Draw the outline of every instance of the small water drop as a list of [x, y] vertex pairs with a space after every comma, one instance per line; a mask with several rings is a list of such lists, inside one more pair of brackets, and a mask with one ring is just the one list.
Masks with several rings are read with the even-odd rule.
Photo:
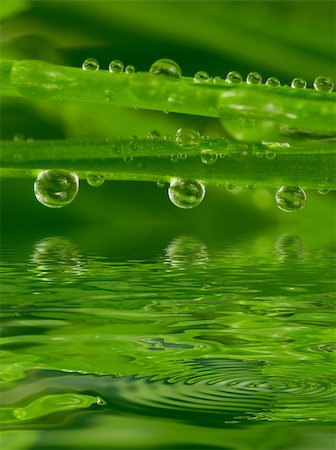
[[27, 138], [26, 142], [29, 144], [34, 142], [34, 139], [32, 138]]
[[147, 139], [153, 140], [158, 139], [161, 137], [161, 133], [157, 130], [151, 130], [147, 135]]
[[121, 151], [121, 146], [118, 144], [113, 144], [112, 147], [112, 152], [116, 154], [119, 154]]
[[105, 179], [104, 175], [95, 173], [88, 173], [87, 178], [87, 182], [90, 186], [97, 187], [101, 186], [105, 181]]
[[321, 188], [323, 189], [319, 189], [318, 192], [318, 193], [322, 195], [326, 195], [330, 193], [330, 190], [326, 188]]
[[188, 148], [192, 148], [198, 146], [201, 140], [201, 137], [198, 131], [191, 129], [183, 128], [181, 128], [177, 130], [175, 140], [176, 144], [181, 147]]
[[166, 181], [164, 180], [158, 180], [156, 183], [159, 188], [164, 188], [166, 184]]
[[16, 133], [13, 138], [14, 141], [17, 142], [24, 142], [25, 138], [24, 140], [24, 137], [22, 133]]
[[305, 89], [307, 85], [307, 81], [302, 78], [294, 78], [291, 83], [291, 87], [297, 89]]
[[240, 73], [236, 71], [231, 71], [227, 74], [226, 78], [226, 82], [231, 83], [240, 83], [242, 81], [242, 77]]
[[170, 185], [168, 189], [168, 194], [169, 198], [174, 205], [181, 208], [188, 209], [193, 208], [199, 205], [203, 199], [205, 195], [205, 188], [203, 184], [199, 181], [195, 180], [186, 180], [178, 178], [171, 179]]
[[286, 212], [295, 212], [302, 209], [304, 207], [306, 200], [306, 193], [302, 188], [293, 186], [283, 186], [275, 193], [275, 200], [278, 207], [282, 210]]
[[209, 82], [210, 77], [209, 76], [205, 71], [199, 71], [194, 75], [193, 80], [194, 82], [199, 83]]
[[334, 83], [332, 79], [329, 77], [320, 76], [315, 79], [313, 84], [315, 89], [316, 90], [322, 92], [330, 92], [332, 91], [334, 87]]
[[134, 73], [135, 71], [135, 66], [133, 65], [127, 65], [125, 69], [125, 72], [128, 74]]
[[233, 184], [226, 184], [226, 186], [227, 190], [231, 192], [232, 193], [236, 194], [242, 191], [242, 186]]
[[176, 154], [174, 154], [170, 156], [170, 160], [173, 162], [176, 162], [180, 160], [180, 156]]
[[121, 73], [124, 69], [124, 64], [122, 61], [118, 60], [114, 60], [110, 62], [109, 67], [109, 71], [112, 73]]
[[274, 77], [271, 77], [267, 79], [265, 83], [267, 86], [274, 87], [279, 86], [281, 85], [280, 80]]
[[213, 79], [214, 84], [215, 83], [218, 83], [222, 81], [220, 77], [221, 76], [215, 76]]
[[108, 90], [105, 90], [104, 92], [105, 100], [108, 102], [113, 101], [115, 99], [115, 95], [112, 91]]
[[135, 138], [131, 140], [130, 140], [128, 144], [128, 149], [132, 151], [137, 151], [138, 149], [138, 140], [139, 139]]
[[88, 71], [98, 71], [99, 69], [99, 62], [94, 58], [88, 58], [86, 59], [85, 59], [82, 65], [82, 69]]
[[247, 75], [246, 80], [246, 82], [249, 84], [261, 84], [262, 80], [262, 79], [261, 75], [257, 72], [251, 72]]
[[133, 157], [131, 156], [125, 156], [123, 159], [124, 163], [127, 164], [131, 164], [133, 161]]
[[206, 150], [202, 150], [201, 155], [200, 157], [202, 162], [207, 165], [209, 165], [213, 164], [217, 161], [218, 157], [218, 155], [211, 150], [209, 149], [204, 149]]
[[168, 59], [160, 59], [155, 62], [154, 62], [150, 68], [149, 72], [156, 75], [163, 75], [176, 78], [181, 78], [182, 74], [182, 72], [180, 67], [175, 61]]
[[53, 169], [43, 171], [39, 174], [34, 184], [34, 192], [38, 201], [44, 205], [51, 208], [58, 208], [63, 207], [72, 202], [78, 193], [79, 185], [79, 180], [77, 175], [66, 170]]
[[276, 153], [271, 151], [266, 151], [265, 156], [266, 154], [266, 159], [271, 160], [275, 159], [276, 157]]

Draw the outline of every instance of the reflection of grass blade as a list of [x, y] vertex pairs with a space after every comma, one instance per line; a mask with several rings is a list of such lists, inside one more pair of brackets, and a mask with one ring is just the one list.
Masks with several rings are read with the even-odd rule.
[[[196, 148], [184, 149], [178, 146], [173, 141], [142, 139], [128, 140], [108, 139], [110, 140], [50, 141], [24, 142], [4, 141], [2, 145], [1, 160], [1, 175], [12, 177], [23, 176], [34, 177], [43, 169], [62, 168], [74, 171], [82, 178], [86, 178], [88, 172], [103, 173], [106, 179], [128, 180], [169, 181], [174, 177], [199, 179], [209, 184], [223, 184], [228, 183], [272, 186], [284, 184], [316, 189], [335, 189], [335, 144], [331, 141], [323, 144], [311, 143], [295, 147], [270, 148], [259, 144], [241, 144], [228, 140], [220, 139], [203, 142]], [[221, 154], [211, 165], [202, 162], [202, 152], [209, 148], [216, 155]]]

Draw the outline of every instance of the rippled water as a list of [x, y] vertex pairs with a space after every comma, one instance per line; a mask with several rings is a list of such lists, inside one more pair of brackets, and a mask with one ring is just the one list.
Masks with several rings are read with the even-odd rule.
[[5, 450], [42, 449], [150, 449], [315, 450], [335, 448], [332, 424], [335, 418], [334, 302], [335, 264], [335, 245], [315, 246], [298, 235], [274, 233], [243, 240], [212, 243], [187, 235], [178, 235], [156, 252], [134, 251], [132, 257], [125, 259], [106, 252], [87, 252], [67, 236], [49, 236], [35, 241], [29, 240], [4, 245], [2, 259], [2, 405], [1, 409], [2, 441]]

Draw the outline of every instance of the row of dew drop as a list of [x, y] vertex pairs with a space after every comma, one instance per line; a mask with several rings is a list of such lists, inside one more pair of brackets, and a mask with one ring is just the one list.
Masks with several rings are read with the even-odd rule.
[[[149, 72], [156, 75], [163, 75], [177, 79], [182, 78], [182, 72], [180, 66], [174, 61], [166, 58], [155, 61], [150, 67]], [[232, 84], [242, 83], [243, 79], [240, 73], [236, 71], [230, 71], [223, 80], [220, 76], [210, 77], [208, 73], [204, 71], [198, 71], [193, 78], [194, 83], [207, 83], [212, 82], [217, 83], [223, 81]], [[331, 92], [334, 88], [334, 81], [329, 77], [319, 76], [314, 80], [313, 85], [314, 89], [321, 92]], [[129, 74], [134, 73], [136, 68], [132, 65], [128, 65], [125, 67], [123, 62], [118, 59], [111, 61], [108, 68], [111, 73], [120, 73], [124, 71]], [[98, 71], [100, 67], [99, 62], [94, 58], [87, 58], [82, 65], [82, 69], [88, 71]], [[262, 76], [257, 72], [252, 71], [246, 77], [246, 83], [255, 85], [262, 84]], [[307, 82], [302, 78], [294, 78], [291, 83], [291, 87], [297, 89], [305, 89], [307, 86]], [[282, 85], [279, 79], [274, 77], [269, 77], [264, 84], [271, 87], [277, 87]]]

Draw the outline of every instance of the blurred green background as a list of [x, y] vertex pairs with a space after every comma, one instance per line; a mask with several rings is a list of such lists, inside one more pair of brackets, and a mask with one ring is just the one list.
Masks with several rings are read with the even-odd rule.
[[[137, 71], [146, 71], [157, 58], [171, 58], [179, 63], [185, 76], [192, 76], [198, 69], [224, 78], [230, 70], [238, 70], [244, 77], [252, 70], [260, 71], [265, 81], [269, 76], [277, 76], [283, 84], [289, 84], [292, 78], [299, 76], [306, 79], [310, 88], [315, 77], [321, 75], [335, 77], [336, 5], [335, 1], [156, 1], [21, 1], [9, 0], [1, 3], [1, 58], [36, 59], [79, 68], [86, 57], [94, 57], [99, 60], [101, 68], [105, 71], [113, 58], [135, 66]], [[44, 235], [46, 230], [51, 233], [67, 230], [83, 242], [92, 241], [104, 243], [122, 238], [122, 247], [140, 240], [153, 246], [160, 235], [174, 234], [177, 230], [211, 237], [245, 235], [270, 227], [300, 228], [317, 239], [334, 235], [335, 219], [333, 209], [336, 197], [332, 194], [325, 196], [310, 191], [305, 209], [297, 214], [282, 213], [274, 204], [274, 192], [243, 188], [240, 193], [234, 194], [222, 188], [209, 188], [204, 202], [194, 210], [179, 210], [169, 202], [166, 192], [152, 183], [134, 182], [109, 182], [98, 188], [92, 188], [82, 181], [79, 194], [73, 204], [61, 210], [50, 210], [37, 202], [33, 192], [33, 180], [2, 179], [1, 183], [2, 233], [6, 238], [20, 234]], [[11, 139], [19, 133], [26, 138], [49, 139], [146, 136], [150, 130], [157, 129], [162, 133], [174, 134], [176, 129], [184, 126], [196, 128], [202, 133], [215, 137], [223, 134], [218, 120], [162, 112], [120, 109], [109, 106], [16, 98], [1, 98], [1, 140]]]

